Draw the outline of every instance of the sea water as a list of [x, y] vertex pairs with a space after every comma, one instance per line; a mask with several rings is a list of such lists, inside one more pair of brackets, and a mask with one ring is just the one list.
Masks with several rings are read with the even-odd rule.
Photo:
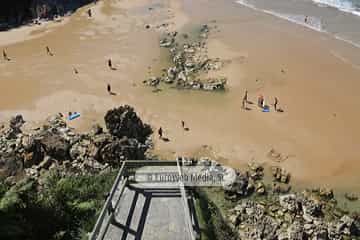
[[267, 13], [310, 28], [317, 31], [326, 32], [332, 35], [336, 38], [340, 39], [360, 48], [360, 0], [236, 0], [236, 2], [250, 8]]

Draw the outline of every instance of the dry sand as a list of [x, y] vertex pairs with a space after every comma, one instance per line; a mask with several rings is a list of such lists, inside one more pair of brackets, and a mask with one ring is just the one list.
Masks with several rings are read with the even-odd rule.
[[[48, 32], [33, 38], [25, 33], [15, 36], [5, 33], [11, 40], [0, 38], [0, 46], [6, 48], [12, 61], [0, 61], [1, 92], [0, 97], [0, 120], [5, 120], [15, 113], [22, 113], [26, 119], [35, 123], [56, 112], [80, 111], [83, 117], [69, 123], [80, 130], [87, 129], [95, 122], [102, 121], [102, 117], [109, 108], [123, 104], [133, 105], [141, 117], [156, 129], [161, 125], [170, 142], [161, 142], [155, 136], [156, 151], [170, 157], [177, 155], [208, 155], [219, 159], [233, 166], [240, 166], [251, 160], [275, 164], [279, 163], [288, 169], [299, 183], [322, 185], [359, 191], [360, 173], [360, 155], [356, 148], [360, 141], [360, 95], [356, 93], [360, 86], [360, 50], [328, 36], [246, 8], [229, 1], [126, 0], [120, 1], [106, 0], [79, 10], [62, 25], [47, 27]], [[205, 22], [216, 27], [209, 38], [209, 55], [223, 58], [232, 61], [222, 72], [229, 78], [229, 90], [225, 93], [211, 93], [192, 91], [178, 91], [170, 89], [155, 93], [149, 88], [142, 86], [142, 80], [152, 75], [157, 75], [166, 63], [166, 51], [158, 46], [159, 34], [162, 29], [155, 26], [169, 22], [170, 28], [186, 31]], [[253, 104], [250, 111], [241, 110], [241, 99], [246, 88], [249, 92], [249, 99], [255, 103], [257, 94], [263, 94], [270, 105], [276, 95], [279, 99], [283, 113], [263, 113]], [[109, 96], [106, 92], [106, 83], [110, 83], [117, 96]], [[117, 70], [113, 72], [107, 68], [106, 61], [110, 57]], [[191, 131], [182, 131], [180, 120], [185, 121]], [[47, 56], [45, 50], [47, 44], [56, 56]], [[88, 19], [86, 11], [90, 6], [93, 10], [93, 18]], [[79, 74], [73, 74], [73, 67], [78, 68]], [[145, 24], [151, 24], [150, 30], [145, 28]], [[276, 154], [268, 155], [272, 148]], [[24, 37], [23, 41], [18, 41], [19, 36]]]

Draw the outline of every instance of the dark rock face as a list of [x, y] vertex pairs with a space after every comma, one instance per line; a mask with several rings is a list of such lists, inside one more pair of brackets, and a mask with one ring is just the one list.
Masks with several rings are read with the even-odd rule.
[[60, 168], [66, 172], [77, 174], [81, 174], [85, 172], [95, 173], [106, 169], [109, 165], [115, 167], [125, 160], [146, 160], [145, 152], [151, 147], [151, 140], [149, 137], [152, 132], [151, 127], [143, 122], [137, 115], [133, 108], [129, 106], [122, 106], [108, 112], [105, 117], [106, 125], [110, 132], [106, 132], [98, 125], [94, 126], [89, 133], [80, 134], [75, 132], [67, 126], [66, 122], [61, 114], [50, 117], [41, 127], [29, 133], [20, 131], [24, 121], [21, 115], [12, 118], [8, 128], [0, 130], [0, 177], [6, 178], [25, 172], [26, 175], [36, 178], [40, 176], [40, 170], [55, 168]]
[[5, 178], [9, 176], [14, 176], [23, 170], [24, 166], [22, 158], [18, 154], [14, 153], [0, 153], [0, 179], [3, 178]]
[[115, 166], [119, 165], [119, 163], [125, 160], [140, 160], [145, 158], [145, 152], [148, 148], [146, 146], [140, 143], [135, 139], [129, 139], [125, 137], [126, 138], [124, 138], [120, 140], [116, 140], [104, 146], [100, 151], [101, 162], [105, 162], [111, 164], [109, 165]]
[[152, 134], [152, 129], [148, 124], [144, 124], [140, 118], [137, 115], [133, 108], [127, 105], [108, 111], [105, 117], [106, 126], [110, 133], [115, 136], [120, 138], [124, 137], [133, 138], [137, 139], [140, 142], [144, 144], [148, 136]]
[[19, 25], [24, 24], [32, 20], [37, 18], [52, 19], [56, 15], [64, 15], [68, 12], [73, 11], [82, 6], [89, 3], [93, 2], [95, 0], [29, 0], [18, 0], [14, 1], [8, 0], [2, 0], [0, 10], [0, 31], [9, 29], [7, 28], [15, 27]]
[[43, 148], [47, 154], [48, 155], [56, 159], [68, 159], [69, 157], [69, 153], [70, 145], [68, 141], [59, 135], [57, 134], [49, 133], [49, 132], [44, 135], [40, 141]]

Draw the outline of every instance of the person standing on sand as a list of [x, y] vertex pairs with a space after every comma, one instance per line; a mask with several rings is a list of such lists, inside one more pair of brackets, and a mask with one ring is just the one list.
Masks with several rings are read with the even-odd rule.
[[111, 70], [113, 68], [112, 65], [112, 60], [110, 58], [108, 61], [108, 66]]
[[246, 104], [248, 101], [248, 92], [246, 89], [245, 94], [242, 101], [242, 108], [245, 109], [246, 109]]
[[159, 138], [162, 139], [163, 135], [163, 131], [161, 127], [160, 127], [158, 131]]
[[107, 84], [107, 91], [110, 95], [111, 93], [111, 85], [109, 84]]
[[264, 103], [264, 99], [263, 95], [259, 95], [258, 100], [258, 107], [263, 108]]
[[277, 107], [278, 103], [278, 99], [279, 98], [275, 97], [274, 102], [274, 110], [277, 111], [278, 110]]
[[48, 46], [46, 46], [46, 50], [48, 55], [51, 56], [53, 56], [53, 54]]
[[185, 123], [182, 119], [181, 124], [183, 129], [185, 129]]
[[10, 59], [7, 54], [5, 50], [3, 50], [3, 56], [4, 60], [9, 61], [10, 61]]
[[243, 100], [246, 102], [248, 102], [248, 91], [246, 90], [244, 95]]
[[92, 16], [92, 10], [90, 9], [88, 9], [87, 13], [90, 19]]
[[306, 16], [304, 20], [305, 23], [309, 22], [308, 21], [308, 16]]

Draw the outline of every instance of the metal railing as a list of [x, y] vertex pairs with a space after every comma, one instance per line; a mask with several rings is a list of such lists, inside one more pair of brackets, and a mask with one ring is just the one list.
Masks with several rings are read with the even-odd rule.
[[[94, 227], [92, 231], [89, 236], [89, 240], [103, 240], [112, 221], [114, 220], [116, 212], [120, 204], [121, 197], [125, 189], [128, 184], [128, 177], [129, 170], [138, 168], [144, 166], [177, 166], [180, 176], [182, 176], [181, 166], [184, 164], [178, 160], [172, 161], [150, 160], [146, 161], [142, 160], [127, 160], [122, 163], [121, 167], [110, 192]], [[187, 196], [186, 193], [184, 184], [180, 179], [178, 183], [180, 191], [185, 214], [185, 220], [188, 227], [189, 233], [192, 240], [200, 239], [194, 230], [194, 229]], [[120, 194], [117, 194], [115, 204], [113, 204], [113, 198], [117, 192]]]
[[[103, 239], [110, 224], [110, 223], [114, 217], [114, 213], [116, 209], [118, 206], [120, 198], [125, 188], [127, 183], [127, 179], [122, 178], [124, 173], [125, 167], [126, 162], [124, 160], [117, 176], [107, 199], [95, 225], [94, 228], [89, 237], [89, 240], [99, 240], [97, 239], [103, 240]], [[115, 194], [121, 181], [123, 183], [120, 188], [120, 194], [116, 203], [114, 207], [112, 201]], [[102, 232], [101, 226], [102, 228], [104, 221], [105, 223], [105, 230], [104, 228]]]
[[[190, 209], [186, 192], [184, 184], [181, 179], [182, 179], [182, 175], [183, 175], [180, 164], [179, 159], [177, 159], [177, 165], [180, 178], [179, 179], [179, 186], [181, 194], [182, 201], [184, 209], [185, 216], [188, 227], [189, 233], [192, 240], [200, 239], [199, 238], [199, 237], [195, 231], [194, 232], [194, 227], [192, 219], [193, 219], [191, 215], [190, 214]], [[181, 165], [183, 165], [182, 162]]]

